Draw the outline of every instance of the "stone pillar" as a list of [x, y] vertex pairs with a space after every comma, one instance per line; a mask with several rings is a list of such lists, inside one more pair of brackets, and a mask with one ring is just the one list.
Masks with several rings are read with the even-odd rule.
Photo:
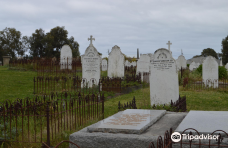
[[3, 56], [3, 66], [9, 65], [9, 63], [11, 56]]

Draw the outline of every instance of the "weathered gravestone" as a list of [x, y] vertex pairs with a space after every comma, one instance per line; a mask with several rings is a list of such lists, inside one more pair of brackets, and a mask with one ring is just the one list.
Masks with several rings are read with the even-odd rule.
[[60, 69], [72, 69], [72, 51], [69, 45], [65, 45], [61, 48], [60, 55]]
[[202, 70], [203, 80], [206, 86], [213, 87], [215, 88], [218, 87], [218, 64], [215, 58], [211, 56], [208, 56], [203, 62]]
[[107, 61], [108, 60], [104, 59], [102, 61], [102, 71], [107, 71]]
[[127, 59], [125, 62], [125, 66], [129, 67], [130, 65], [130, 63]]
[[88, 85], [90, 87], [92, 87], [93, 84], [97, 86], [100, 78], [100, 72], [101, 58], [99, 54], [98, 53], [97, 49], [93, 46], [92, 41], [92, 40], [96, 40], [90, 36], [91, 37], [87, 40], [90, 40], [90, 44], [87, 48], [84, 54], [84, 55], [81, 56], [82, 61], [82, 77]]
[[139, 57], [141, 58], [137, 61], [137, 68], [136, 73], [138, 73], [136, 74], [141, 73], [141, 79], [143, 82], [143, 72], [145, 72], [149, 73], [149, 69], [150, 59], [149, 55], [145, 54], [143, 54]]
[[182, 67], [182, 69], [186, 69], [187, 66], [187, 62], [184, 56], [182, 55], [180, 55], [176, 61], [177, 67], [179, 71]]
[[199, 67], [199, 63], [195, 63], [194, 60], [189, 66], [189, 70], [192, 71], [197, 68]]
[[169, 104], [172, 100], [174, 103], [177, 99], [178, 101], [179, 94], [178, 75], [178, 73], [175, 59], [172, 56], [170, 51], [164, 48], [159, 48], [161, 49], [156, 50], [154, 54], [154, 58], [150, 65], [150, 71], [152, 71], [150, 75], [150, 95], [151, 105], [156, 104], [154, 105], [163, 104]]
[[121, 48], [116, 45], [112, 48], [112, 50], [110, 54], [109, 53], [108, 62], [109, 60], [108, 65], [108, 77], [124, 77], [124, 64], [125, 64], [124, 60], [124, 56], [120, 49]]
[[228, 72], [228, 62], [225, 66], [225, 67], [227, 70]]
[[9, 65], [9, 63], [11, 56], [3, 56], [3, 66]]

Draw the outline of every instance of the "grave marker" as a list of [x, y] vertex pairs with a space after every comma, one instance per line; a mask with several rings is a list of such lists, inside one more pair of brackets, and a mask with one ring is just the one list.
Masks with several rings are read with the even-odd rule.
[[218, 86], [218, 64], [215, 58], [211, 56], [208, 56], [203, 62], [202, 72], [203, 78], [205, 85], [209, 85], [207, 86], [212, 87], [217, 88]]
[[98, 53], [97, 49], [93, 46], [92, 41], [92, 40], [96, 40], [90, 36], [91, 37], [87, 39], [90, 40], [90, 44], [87, 48], [85, 52], [81, 57], [82, 61], [82, 77], [89, 85], [87, 86], [92, 87], [93, 83], [94, 85], [98, 85], [100, 77], [100, 72], [101, 58], [99, 54]]
[[182, 66], [182, 69], [186, 69], [187, 65], [187, 61], [183, 55], [180, 55], [176, 61], [177, 66], [178, 70], [180, 70]]
[[108, 62], [109, 60], [108, 65], [108, 77], [124, 77], [124, 64], [125, 64], [124, 60], [124, 56], [120, 49], [121, 48], [116, 45], [112, 48], [112, 50], [110, 54], [109, 53]]
[[108, 60], [104, 59], [102, 61], [102, 71], [107, 71], [107, 61]]
[[163, 104], [169, 104], [172, 100], [174, 103], [177, 99], [178, 101], [179, 93], [178, 74], [176, 63], [175, 59], [172, 56], [170, 51], [164, 48], [160, 48], [154, 52], [154, 58], [150, 65], [150, 72], [151, 70], [150, 77], [150, 95], [151, 105], [156, 104], [154, 105]]
[[60, 55], [60, 65], [61, 63], [60, 69], [72, 69], [72, 51], [69, 45], [65, 45], [61, 48]]
[[137, 67], [136, 71], [137, 75], [139, 73], [141, 73], [141, 79], [143, 82], [143, 72], [145, 72], [149, 73], [150, 58], [150, 56], [146, 54], [142, 54], [140, 57], [140, 58], [137, 62]]

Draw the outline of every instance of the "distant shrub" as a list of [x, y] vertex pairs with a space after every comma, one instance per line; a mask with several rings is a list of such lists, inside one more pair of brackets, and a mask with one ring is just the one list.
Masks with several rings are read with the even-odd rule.
[[221, 66], [219, 66], [219, 79], [223, 79], [227, 78], [227, 71], [225, 67]]
[[188, 69], [190, 65], [191, 64], [187, 64]]
[[202, 77], [202, 64], [200, 65], [199, 66], [196, 70], [197, 72], [201, 74]]

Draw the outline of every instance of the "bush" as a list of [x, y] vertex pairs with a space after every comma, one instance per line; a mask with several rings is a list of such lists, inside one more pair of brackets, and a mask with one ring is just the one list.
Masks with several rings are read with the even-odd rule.
[[219, 79], [226, 79], [227, 77], [227, 71], [225, 67], [221, 66], [219, 66]]
[[188, 69], [190, 65], [191, 64], [187, 64]]
[[201, 74], [202, 77], [202, 64], [200, 65], [199, 66], [196, 70], [197, 72]]

